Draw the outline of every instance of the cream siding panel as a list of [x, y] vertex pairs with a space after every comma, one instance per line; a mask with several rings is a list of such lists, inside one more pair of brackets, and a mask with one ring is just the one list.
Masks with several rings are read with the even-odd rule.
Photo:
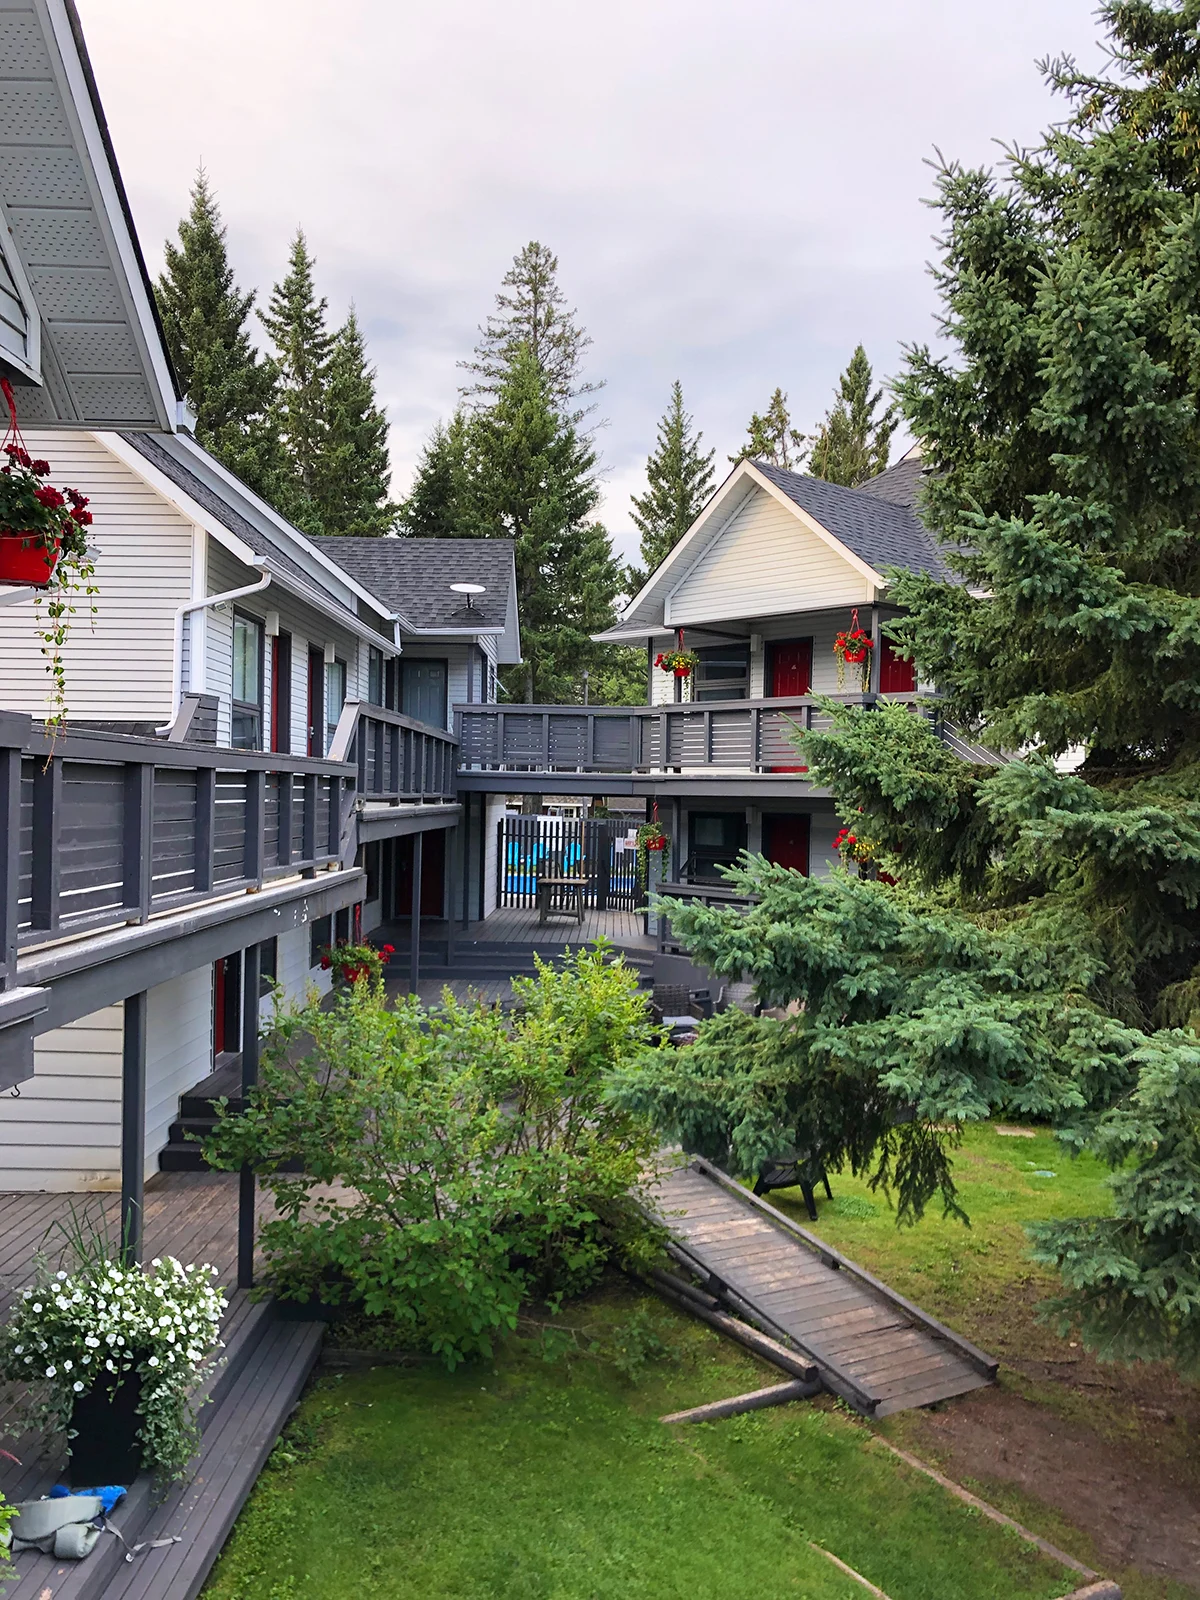
[[[812, 693], [819, 694], [853, 693], [859, 690], [861, 682], [848, 667], [843, 684], [839, 685], [836, 659], [833, 653], [834, 640], [838, 632], [851, 627], [853, 606], [847, 606], [844, 611], [771, 617], [769, 621], [755, 624], [754, 631], [763, 639], [763, 647], [751, 652], [751, 698], [761, 698], [765, 691], [766, 645], [773, 640], [809, 637], [813, 640], [812, 668]], [[865, 629], [870, 630], [870, 606], [861, 604], [859, 621]]]
[[50, 1031], [34, 1041], [34, 1076], [21, 1085], [21, 1096], [0, 1098], [0, 1189], [15, 1191], [79, 1192], [120, 1188], [120, 1120], [123, 1026], [123, 1007], [113, 1005], [64, 1027]]
[[[96, 550], [97, 614], [93, 623], [82, 596], [64, 654], [69, 710], [76, 717], [105, 720], [168, 721], [175, 708], [174, 674], [175, 612], [192, 594], [192, 527], [188, 522], [89, 433], [31, 433], [26, 436], [31, 453], [51, 460], [51, 483], [78, 488], [90, 497]], [[48, 713], [49, 681], [36, 635], [33, 600], [0, 609], [0, 693], [5, 707], [41, 717]]]
[[146, 1175], [158, 1170], [158, 1154], [168, 1141], [169, 1125], [178, 1117], [180, 1096], [212, 1072], [212, 966], [204, 966], [150, 989], [147, 994], [146, 1131]]
[[497, 909], [499, 862], [499, 822], [508, 809], [506, 797], [500, 795], [488, 795], [486, 802], [485, 825], [483, 914], [485, 918]]
[[735, 515], [673, 591], [668, 601], [668, 621], [671, 628], [740, 617], [755, 617], [842, 604], [862, 603], [870, 598], [867, 580], [846, 560], [800, 522], [798, 517], [764, 491], [757, 491]]
[[836, 814], [823, 812], [813, 813], [810, 830], [810, 845], [809, 849], [810, 875], [816, 878], [827, 877], [840, 863], [840, 854], [834, 849], [833, 842], [842, 825]]

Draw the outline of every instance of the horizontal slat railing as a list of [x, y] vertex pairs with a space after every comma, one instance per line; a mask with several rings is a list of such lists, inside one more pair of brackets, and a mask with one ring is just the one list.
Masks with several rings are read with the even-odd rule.
[[453, 800], [456, 792], [457, 738], [447, 730], [374, 705], [355, 700], [346, 702], [331, 745], [330, 757], [352, 761], [357, 765], [358, 794], [367, 801], [391, 803]]
[[685, 953], [672, 933], [670, 918], [670, 904], [701, 904], [705, 906], [722, 906], [747, 910], [757, 902], [757, 897], [744, 894], [729, 886], [709, 884], [693, 884], [681, 881], [668, 880], [657, 885], [653, 893], [661, 903], [657, 915], [657, 939], [659, 951], [663, 953]]
[[[758, 772], [797, 772], [800, 760], [793, 741], [794, 733], [828, 726], [829, 716], [812, 696], [629, 707], [601, 707], [467, 704], [454, 707], [461, 771], [634, 773], [716, 767]], [[858, 694], [827, 697], [849, 704], [870, 704], [873, 698]], [[887, 696], [889, 700], [911, 699], [915, 705], [916, 697]]]
[[356, 775], [350, 763], [193, 745], [82, 730], [51, 737], [27, 718], [0, 714], [0, 822], [7, 822], [0, 862], [0, 988], [13, 985], [17, 950], [80, 933], [144, 922], [154, 914], [344, 860]]

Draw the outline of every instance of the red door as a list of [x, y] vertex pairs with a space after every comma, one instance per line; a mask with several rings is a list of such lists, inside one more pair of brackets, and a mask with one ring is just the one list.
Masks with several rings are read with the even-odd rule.
[[271, 751], [291, 753], [291, 637], [285, 633], [271, 638], [270, 746]]
[[763, 815], [763, 853], [767, 860], [775, 864], [794, 869], [806, 875], [809, 870], [809, 839], [811, 819], [809, 813], [777, 814], [768, 813]]
[[[765, 680], [767, 697], [786, 697], [808, 695], [811, 690], [812, 652], [813, 642], [810, 637], [790, 640], [769, 641], [767, 648]], [[803, 766], [782, 766], [768, 769], [777, 772], [803, 772], [808, 770]]]
[[[423, 835], [421, 894], [420, 912], [423, 917], [440, 917], [444, 915], [445, 830], [430, 830]], [[396, 841], [396, 915], [412, 915], [413, 837], [409, 836]]]
[[898, 654], [894, 645], [884, 636], [880, 656], [879, 689], [880, 693], [915, 693], [917, 686], [915, 661], [902, 659]]
[[308, 746], [307, 753], [311, 758], [324, 756], [325, 720], [325, 706], [324, 687], [325, 667], [323, 650], [310, 647], [309, 654], [308, 691]]
[[766, 676], [767, 682], [766, 693], [768, 697], [787, 697], [808, 695], [811, 689], [812, 653], [812, 638], [770, 641], [767, 647]]

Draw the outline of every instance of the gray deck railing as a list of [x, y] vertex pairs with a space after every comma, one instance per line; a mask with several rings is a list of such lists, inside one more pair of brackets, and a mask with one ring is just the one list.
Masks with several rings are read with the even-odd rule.
[[54, 739], [26, 716], [0, 712], [0, 990], [14, 984], [18, 950], [68, 936], [146, 921], [152, 915], [343, 860], [350, 849], [356, 771], [349, 763], [73, 730]]
[[[757, 897], [740, 892], [727, 884], [700, 883], [695, 884], [676, 880], [667, 880], [655, 886], [653, 892], [668, 908], [671, 901], [683, 904], [700, 904], [706, 906], [721, 906], [748, 909], [757, 903]], [[673, 934], [668, 909], [663, 909], [657, 914], [657, 949], [663, 953], [686, 953]]]
[[[829, 714], [810, 696], [637, 707], [603, 707], [504, 705], [461, 705], [454, 707], [462, 770], [530, 772], [632, 772], [715, 766], [763, 772], [798, 770], [800, 760], [793, 742], [794, 732], [829, 727]], [[829, 697], [845, 703], [865, 704], [868, 698], [860, 694]], [[916, 697], [888, 696], [889, 700], [912, 700]]]
[[396, 804], [409, 801], [452, 800], [455, 794], [456, 755], [458, 740], [449, 731], [366, 702], [351, 700], [345, 703], [330, 749], [330, 759], [348, 760], [357, 763], [359, 795], [369, 801]]

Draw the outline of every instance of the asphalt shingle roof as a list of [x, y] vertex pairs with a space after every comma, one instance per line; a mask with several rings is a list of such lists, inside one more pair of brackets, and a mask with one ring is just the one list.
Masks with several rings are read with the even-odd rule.
[[[199, 477], [172, 450], [170, 436], [158, 436], [143, 432], [120, 433], [120, 437], [241, 540], [257, 555], [266, 557], [281, 570], [302, 581], [309, 590], [322, 590], [321, 582], [302, 567], [280, 546]], [[332, 591], [323, 590], [326, 598], [353, 616], [355, 612], [344, 605]], [[307, 537], [297, 531], [297, 537]]]
[[896, 504], [914, 507], [926, 471], [921, 456], [906, 456], [883, 472], [859, 485], [860, 491]]
[[[362, 585], [413, 626], [422, 629], [503, 628], [506, 622], [513, 575], [513, 541], [505, 539], [462, 539], [325, 536], [312, 542]], [[468, 611], [465, 596], [452, 592], [449, 586], [457, 581], [483, 584], [485, 593], [474, 596], [472, 608]]]
[[760, 460], [754, 462], [758, 470], [858, 557], [879, 572], [892, 566], [954, 580], [936, 541], [908, 506], [868, 492], [866, 488], [852, 489], [776, 467]]

